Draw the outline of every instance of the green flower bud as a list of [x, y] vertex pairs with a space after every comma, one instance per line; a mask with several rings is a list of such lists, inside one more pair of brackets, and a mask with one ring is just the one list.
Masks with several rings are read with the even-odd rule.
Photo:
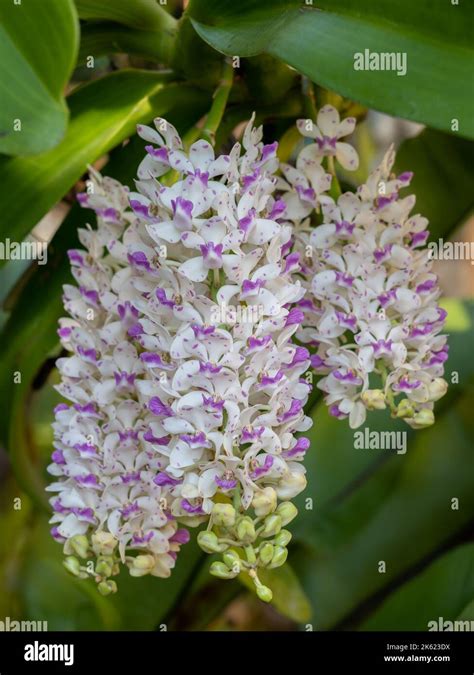
[[435, 420], [433, 411], [429, 409], [422, 409], [415, 414], [413, 418], [409, 420], [409, 424], [415, 429], [419, 429], [427, 427], [432, 425]]
[[274, 546], [269, 542], [263, 544], [260, 548], [259, 555], [259, 559], [263, 566], [267, 566], [271, 561], [273, 557], [274, 553]]
[[288, 554], [288, 550], [285, 548], [280, 546], [276, 546], [274, 552], [271, 563], [268, 568], [272, 569], [278, 567], [284, 564], [287, 558]]
[[384, 392], [380, 389], [370, 389], [363, 392], [361, 396], [362, 401], [366, 407], [370, 410], [380, 410], [385, 409], [386, 405]]
[[435, 378], [428, 388], [429, 390], [429, 401], [436, 401], [445, 395], [448, 388], [448, 383], [442, 378]]
[[211, 574], [219, 578], [224, 579], [231, 579], [236, 577], [238, 573], [231, 570], [228, 567], [224, 562], [216, 561], [211, 564], [210, 569]]
[[287, 501], [281, 503], [277, 508], [276, 512], [280, 517], [282, 526], [284, 526], [291, 522], [298, 514], [298, 510], [292, 502]]
[[228, 551], [223, 554], [223, 560], [227, 567], [233, 571], [234, 573], [239, 574], [241, 570], [241, 559], [237, 552], [233, 549], [229, 549]]
[[272, 600], [273, 596], [271, 589], [261, 584], [256, 586], [256, 591], [257, 595], [261, 601], [269, 603]]
[[209, 553], [216, 553], [224, 551], [228, 548], [227, 544], [220, 543], [218, 537], [214, 532], [205, 530], [199, 533], [197, 539], [198, 544], [204, 552]]
[[73, 552], [77, 554], [80, 558], [86, 558], [88, 554], [89, 545], [89, 541], [85, 535], [74, 535], [69, 541], [69, 545]]
[[73, 556], [68, 556], [63, 562], [64, 567], [72, 574], [75, 576], [80, 576], [81, 573], [79, 560]]
[[144, 576], [148, 574], [154, 569], [155, 565], [155, 560], [154, 556], [150, 555], [139, 555], [134, 558], [132, 563], [132, 567], [130, 567], [130, 575], [134, 577], [139, 577]]
[[236, 512], [234, 508], [231, 504], [219, 503], [215, 503], [212, 510], [212, 515], [213, 521], [216, 525], [228, 528], [232, 527], [235, 523], [236, 516]]
[[93, 550], [96, 555], [111, 555], [118, 543], [117, 539], [109, 532], [102, 531], [93, 534], [91, 538]]
[[230, 567], [236, 562], [240, 562], [241, 559], [239, 555], [235, 549], [229, 549], [228, 551], [224, 553], [222, 557], [225, 563]]
[[266, 517], [264, 521], [264, 526], [260, 536], [267, 537], [272, 536], [276, 534], [281, 530], [282, 524], [282, 520], [279, 514], [273, 514]]
[[292, 537], [292, 534], [287, 530], [281, 530], [276, 536], [274, 540], [274, 543], [279, 546], [286, 547], [290, 541]]
[[411, 402], [408, 398], [403, 398], [398, 404], [397, 408], [396, 417], [404, 419], [407, 418], [412, 418], [414, 414], [414, 410], [413, 406]]
[[266, 487], [255, 494], [252, 501], [252, 505], [255, 511], [256, 517], [265, 516], [275, 511], [277, 504], [277, 494], [273, 487]]
[[117, 584], [112, 580], [103, 580], [98, 585], [98, 590], [101, 595], [106, 596], [117, 592]]
[[248, 516], [243, 516], [238, 520], [236, 528], [236, 534], [240, 542], [245, 544], [252, 543], [256, 537], [256, 533], [254, 524], [252, 519]]
[[113, 569], [113, 560], [110, 556], [109, 559], [105, 558], [99, 558], [95, 567], [95, 573], [101, 576], [108, 577], [112, 575]]

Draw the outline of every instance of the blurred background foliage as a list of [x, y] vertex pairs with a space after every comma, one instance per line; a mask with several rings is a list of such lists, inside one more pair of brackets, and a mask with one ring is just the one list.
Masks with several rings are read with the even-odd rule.
[[[131, 185], [144, 150], [134, 125], [166, 116], [190, 142], [198, 137], [221, 76], [224, 58], [233, 59], [234, 83], [216, 137], [216, 147], [226, 150], [254, 111], [267, 139], [280, 138], [279, 156], [287, 162], [296, 149], [295, 119], [328, 102], [361, 121], [353, 138], [362, 160], [357, 175], [339, 175], [346, 189], [364, 178], [390, 141], [399, 146], [397, 171], [415, 170], [412, 187], [417, 196], [417, 210], [430, 218], [432, 239], [472, 240], [473, 156], [471, 9], [468, 3], [453, 4], [439, 0], [379, 0], [240, 0], [167, 0], [21, 0], [0, 0], [0, 173], [1, 239], [49, 241], [47, 266], [25, 261], [0, 261], [0, 442], [0, 618], [48, 621], [49, 629], [205, 630], [288, 629], [426, 630], [430, 620], [474, 620], [474, 507], [473, 417], [474, 390], [472, 270], [469, 260], [437, 262], [447, 308], [451, 350], [446, 370], [451, 385], [448, 395], [438, 403], [436, 426], [410, 434], [407, 454], [355, 449], [351, 429], [330, 417], [316, 395], [309, 404], [314, 423], [307, 460], [308, 488], [298, 499], [300, 514], [294, 523], [289, 565], [271, 572], [274, 602], [265, 607], [238, 580], [223, 582], [207, 575], [209, 560], [192, 541], [182, 551], [170, 580], [122, 575], [117, 596], [100, 597], [93, 586], [70, 577], [63, 568], [61, 548], [49, 537], [48, 510], [44, 489], [52, 439], [52, 409], [60, 398], [52, 386], [58, 380], [53, 364], [60, 352], [55, 326], [62, 313], [61, 288], [70, 279], [67, 249], [77, 246], [76, 230], [91, 218], [75, 201], [75, 194], [83, 189], [88, 164]], [[353, 54], [365, 49], [408, 53], [408, 73], [403, 77], [381, 71], [353, 71]], [[401, 424], [380, 412], [368, 418], [370, 430], [402, 430]]]

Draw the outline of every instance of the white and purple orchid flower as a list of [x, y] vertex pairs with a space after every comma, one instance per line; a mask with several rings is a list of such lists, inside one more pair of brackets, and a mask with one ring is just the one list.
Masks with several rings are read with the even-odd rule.
[[[299, 304], [306, 317], [296, 337], [314, 349], [311, 358], [314, 371], [322, 377], [317, 386], [323, 391], [331, 414], [339, 418], [349, 418], [350, 427], [356, 428], [365, 422], [367, 410], [389, 407], [393, 415], [402, 418], [415, 429], [434, 423], [433, 403], [444, 395], [448, 385], [443, 378], [444, 364], [448, 356], [447, 336], [441, 334], [447, 312], [437, 304], [440, 292], [428, 251], [424, 246], [428, 237], [427, 220], [419, 215], [409, 215], [415, 203], [415, 196], [399, 197], [399, 191], [409, 185], [413, 174], [407, 172], [397, 176], [391, 174], [396, 154], [391, 146], [380, 164], [355, 193], [343, 193], [336, 201], [325, 193], [318, 193], [316, 207], [304, 212], [296, 201], [301, 192], [295, 186], [292, 199], [285, 198], [287, 207], [282, 217], [294, 225], [295, 250], [301, 252], [302, 272], [308, 292]], [[354, 121], [351, 117], [340, 122], [338, 112], [326, 105], [318, 115], [318, 126], [310, 125], [301, 119], [297, 125], [303, 135], [315, 139], [316, 143], [305, 146], [299, 155], [315, 159], [333, 154], [345, 169], [355, 169], [358, 164], [356, 157], [344, 147], [337, 152], [337, 139], [353, 131]], [[314, 174], [314, 167], [307, 167], [298, 159], [301, 173], [309, 180]], [[321, 224], [313, 228], [311, 214], [319, 214]]]
[[[101, 592], [116, 590], [108, 576], [116, 573], [120, 563], [127, 565], [133, 575], [169, 576], [180, 546], [189, 538], [187, 528], [209, 521], [220, 500], [238, 502], [241, 512], [274, 513], [280, 500], [289, 501], [306, 486], [302, 460], [310, 442], [294, 435], [308, 429], [312, 422], [302, 412], [311, 386], [301, 377], [310, 365], [309, 351], [291, 341], [303, 316], [292, 308], [304, 296], [304, 288], [294, 274], [299, 256], [287, 253], [292, 229], [274, 219], [285, 206], [275, 201], [275, 146], [262, 146], [262, 131], [249, 124], [244, 136], [244, 153], [238, 143], [229, 155], [215, 159], [211, 145], [199, 140], [185, 153], [175, 128], [158, 118], [155, 130], [139, 126], [138, 133], [149, 142], [147, 156], [140, 166], [136, 193], [93, 172], [92, 189], [78, 201], [96, 211], [98, 228], [79, 231], [84, 250], [70, 251], [71, 269], [78, 285], [64, 287], [64, 304], [72, 318], [61, 320], [60, 339], [70, 355], [57, 361], [62, 380], [57, 390], [69, 401], [56, 408], [54, 461], [49, 470], [57, 479], [48, 489], [53, 492], [53, 536], [64, 544], [70, 570], [97, 578]], [[171, 187], [158, 179], [171, 167], [179, 174]], [[222, 306], [240, 311], [240, 321], [227, 322]], [[81, 564], [72, 562], [75, 553], [85, 557]], [[95, 555], [97, 563], [88, 567], [86, 558]]]

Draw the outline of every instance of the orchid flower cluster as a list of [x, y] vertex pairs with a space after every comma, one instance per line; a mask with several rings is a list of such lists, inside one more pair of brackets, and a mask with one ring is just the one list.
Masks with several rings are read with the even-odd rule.
[[169, 577], [181, 546], [189, 541], [189, 528], [206, 525], [196, 538], [203, 551], [222, 556], [211, 564], [210, 572], [221, 579], [248, 573], [261, 600], [270, 601], [273, 593], [259, 579], [258, 570], [283, 565], [291, 535], [285, 527], [298, 513], [291, 500], [307, 486], [303, 460], [311, 442], [302, 434], [312, 426], [304, 411], [315, 372], [332, 414], [360, 426], [368, 410], [386, 407], [416, 428], [433, 422], [433, 402], [444, 393], [443, 364], [447, 356], [446, 338], [439, 335], [446, 314], [435, 304], [439, 293], [425, 248], [427, 220], [410, 214], [415, 198], [398, 198], [398, 191], [409, 184], [410, 174], [392, 177], [393, 149], [357, 192], [334, 197], [334, 158], [347, 170], [358, 168], [357, 151], [339, 140], [353, 131], [355, 119], [340, 121], [336, 109], [326, 105], [315, 122], [299, 120], [299, 131], [313, 139], [298, 155], [295, 167], [278, 162], [276, 143], [263, 145], [261, 129], [248, 122], [242, 141], [218, 158], [209, 142], [198, 139], [187, 151], [172, 124], [156, 118], [155, 129], [139, 125], [138, 134], [148, 143], [134, 191], [91, 170], [88, 192], [79, 195], [79, 204], [96, 212], [97, 227], [78, 231], [82, 248], [68, 251], [76, 285], [64, 286], [64, 305], [70, 317], [60, 320], [59, 337], [67, 355], [56, 362], [62, 379], [57, 389], [67, 402], [56, 406], [51, 474], [52, 536], [64, 546], [66, 568], [80, 578], [93, 577], [104, 596], [117, 590], [114, 578], [125, 565], [132, 576]]
[[367, 410], [389, 408], [393, 417], [402, 418], [415, 429], [432, 425], [434, 402], [446, 394], [447, 384], [443, 377], [444, 363], [448, 357], [447, 337], [441, 334], [447, 312], [437, 304], [440, 293], [429, 252], [424, 246], [429, 235], [427, 218], [410, 214], [415, 204], [415, 195], [399, 198], [399, 191], [410, 184], [412, 174], [407, 172], [397, 176], [392, 174], [395, 157], [393, 146], [389, 148], [382, 161], [355, 193], [347, 192], [335, 198], [327, 193], [333, 186], [333, 175], [323, 169], [323, 160], [333, 174], [334, 158], [347, 171], [358, 169], [358, 157], [354, 147], [338, 140], [353, 132], [357, 120], [349, 117], [341, 121], [337, 109], [326, 105], [318, 114], [316, 124], [310, 120], [299, 120], [298, 127], [302, 135], [315, 141], [303, 147], [296, 161], [296, 168], [282, 165], [283, 178], [279, 182], [287, 208], [282, 216], [294, 225], [295, 250], [301, 252], [301, 272], [308, 292], [298, 305], [306, 315], [296, 335], [302, 343], [312, 347], [311, 363], [316, 374], [324, 375], [317, 385], [324, 393], [330, 414], [338, 418], [349, 418], [350, 427], [357, 428], [365, 422]]
[[[64, 303], [71, 318], [62, 320], [59, 335], [70, 355], [57, 361], [62, 380], [57, 390], [72, 403], [56, 407], [54, 462], [49, 470], [59, 480], [48, 488], [53, 492], [53, 536], [64, 544], [68, 569], [80, 576], [93, 576], [104, 594], [117, 589], [113, 577], [124, 563], [133, 575], [169, 576], [180, 547], [189, 538], [188, 527], [208, 524], [197, 540], [205, 551], [224, 554], [210, 569], [217, 576], [230, 579], [247, 570], [261, 599], [270, 600], [272, 592], [259, 581], [257, 568], [283, 565], [291, 534], [282, 528], [297, 515], [291, 499], [307, 485], [302, 460], [309, 445], [308, 438], [294, 436], [312, 425], [302, 410], [311, 387], [302, 376], [310, 365], [309, 351], [292, 341], [303, 314], [294, 307], [306, 292], [294, 273], [296, 258], [290, 251], [292, 228], [277, 221], [285, 205], [274, 196], [277, 145], [262, 145], [262, 130], [248, 125], [242, 141], [229, 154], [215, 158], [211, 144], [199, 139], [186, 154], [175, 128], [158, 118], [155, 129], [140, 126], [137, 133], [148, 142], [146, 157], [139, 167], [136, 193], [93, 172], [93, 190], [79, 197], [82, 205], [95, 210], [99, 228], [79, 231], [84, 249], [68, 252], [77, 286], [65, 286]], [[171, 170], [176, 178], [171, 186], [165, 181]]]

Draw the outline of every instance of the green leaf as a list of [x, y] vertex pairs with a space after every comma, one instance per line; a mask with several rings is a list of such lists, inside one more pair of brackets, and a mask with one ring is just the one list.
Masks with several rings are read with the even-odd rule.
[[98, 23], [84, 26], [81, 33], [81, 40], [78, 60], [78, 64], [84, 64], [91, 55], [96, 59], [102, 56], [117, 53], [125, 53], [160, 61], [165, 60], [168, 47], [164, 38], [164, 34], [156, 31], [139, 30], [111, 23]]
[[[472, 12], [466, 3], [456, 6], [446, 3], [433, 10], [432, 0], [400, 0], [396, 3], [390, 0], [374, 3], [370, 0], [320, 0], [313, 6], [307, 6], [299, 0], [276, 0], [271, 3], [262, 3], [258, 0], [247, 0], [237, 3], [232, 0], [191, 0], [188, 12], [199, 35], [214, 48], [228, 55], [252, 56], [265, 52], [281, 59], [321, 85], [378, 110], [427, 124], [441, 130], [451, 131], [453, 118], [458, 119], [460, 136], [474, 137], [471, 90], [465, 83], [470, 81], [473, 65], [468, 26]], [[365, 50], [380, 53], [393, 52], [407, 55], [407, 73], [400, 77], [395, 70], [354, 70], [355, 54], [365, 54]]]
[[0, 0], [0, 97], [2, 101], [0, 108], [0, 152], [11, 154], [34, 154], [53, 147], [60, 141], [66, 130], [68, 119], [68, 110], [63, 97], [63, 91], [75, 64], [79, 36], [77, 16], [72, 0], [26, 0], [18, 5], [9, 0]]
[[474, 199], [472, 187], [474, 180], [474, 142], [430, 129], [426, 129], [414, 138], [406, 140], [399, 149], [395, 165], [396, 172], [413, 171], [414, 175], [410, 188], [416, 195], [415, 211], [428, 218], [430, 222], [431, 239], [435, 240], [439, 237], [445, 237], [453, 232], [474, 207]]
[[[272, 590], [273, 596], [271, 603], [280, 614], [287, 617], [296, 622], [301, 623], [308, 621], [311, 616], [311, 605], [302, 587], [298, 578], [290, 564], [287, 561], [283, 566], [272, 570], [265, 569], [259, 570], [258, 575], [261, 582]], [[255, 592], [255, 585], [247, 573], [241, 573], [238, 578], [246, 587]]]
[[164, 27], [171, 28], [175, 26], [176, 20], [161, 7], [155, 0], [105, 0], [74, 0], [80, 19], [107, 20], [113, 21], [134, 28], [144, 30], [156, 30]]
[[136, 70], [122, 70], [79, 88], [68, 98], [72, 117], [66, 136], [55, 149], [29, 158], [14, 158], [0, 157], [0, 167], [3, 177], [0, 195], [0, 206], [3, 216], [3, 224], [0, 229], [14, 241], [21, 241], [46, 212], [69, 190], [85, 171], [87, 166], [123, 140], [133, 134], [137, 123], [148, 121], [156, 114], [165, 115], [181, 106], [188, 106], [197, 112], [204, 111], [207, 100], [206, 95], [185, 85], [163, 85], [163, 76], [155, 72]]
[[[359, 627], [363, 630], [410, 630], [415, 631], [438, 630], [429, 622], [448, 621], [456, 621], [474, 597], [474, 544], [467, 544], [451, 551], [437, 559], [421, 573], [399, 588]], [[473, 612], [470, 618], [474, 618]]]

